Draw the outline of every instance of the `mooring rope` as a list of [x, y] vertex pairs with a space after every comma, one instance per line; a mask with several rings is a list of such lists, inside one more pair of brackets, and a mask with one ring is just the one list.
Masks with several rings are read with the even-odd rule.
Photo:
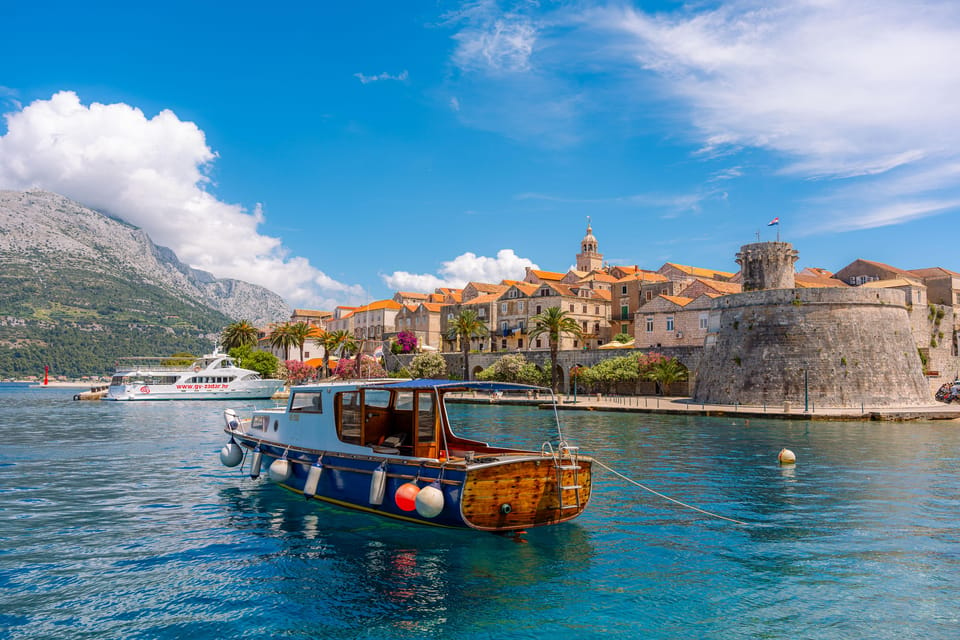
[[709, 516], [741, 525], [748, 525], [749, 523], [714, 513], [672, 498], [654, 490], [620, 473], [595, 458], [592, 460], [600, 466], [624, 480], [642, 489], [659, 497], [684, 507], [701, 513]]

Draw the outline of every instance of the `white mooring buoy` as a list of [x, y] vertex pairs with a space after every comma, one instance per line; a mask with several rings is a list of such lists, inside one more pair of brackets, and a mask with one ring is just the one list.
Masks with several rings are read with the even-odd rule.
[[782, 447], [778, 455], [778, 460], [781, 465], [795, 464], [796, 460], [796, 456], [793, 451]]

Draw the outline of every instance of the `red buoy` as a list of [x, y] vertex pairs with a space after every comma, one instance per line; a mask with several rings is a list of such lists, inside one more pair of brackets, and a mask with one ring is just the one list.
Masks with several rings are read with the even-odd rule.
[[413, 511], [416, 507], [416, 498], [420, 490], [419, 486], [413, 482], [409, 482], [400, 486], [395, 493], [395, 501], [398, 507], [404, 511]]

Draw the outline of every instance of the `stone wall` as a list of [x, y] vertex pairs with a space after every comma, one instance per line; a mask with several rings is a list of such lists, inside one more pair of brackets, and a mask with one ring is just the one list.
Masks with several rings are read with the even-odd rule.
[[707, 338], [693, 396], [696, 401], [714, 404], [782, 404], [787, 401], [802, 408], [806, 399], [816, 407], [913, 406], [931, 403], [902, 291], [826, 288], [759, 291], [731, 295], [716, 299], [710, 320], [711, 333]]

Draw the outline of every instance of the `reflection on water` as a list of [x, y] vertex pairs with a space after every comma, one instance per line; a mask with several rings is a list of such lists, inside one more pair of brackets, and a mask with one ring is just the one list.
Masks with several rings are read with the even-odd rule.
[[[953, 596], [960, 586], [960, 481], [960, 430], [957, 423], [813, 423], [589, 412], [560, 413], [568, 439], [622, 474], [677, 499], [751, 524], [745, 527], [710, 518], [665, 501], [597, 468], [590, 506], [574, 523], [530, 530], [519, 542], [509, 537], [415, 526], [312, 502], [218, 464], [224, 403], [162, 403], [139, 405], [72, 402], [72, 391], [0, 389], [6, 439], [0, 454], [0, 626], [10, 638], [341, 637], [345, 638], [532, 637], [729, 638], [733, 637], [808, 638], [954, 638], [960, 628]], [[452, 411], [481, 425], [468, 435], [536, 448], [552, 435], [552, 413], [518, 407], [458, 405]], [[780, 467], [775, 455], [785, 445], [797, 454], [796, 466]]]

